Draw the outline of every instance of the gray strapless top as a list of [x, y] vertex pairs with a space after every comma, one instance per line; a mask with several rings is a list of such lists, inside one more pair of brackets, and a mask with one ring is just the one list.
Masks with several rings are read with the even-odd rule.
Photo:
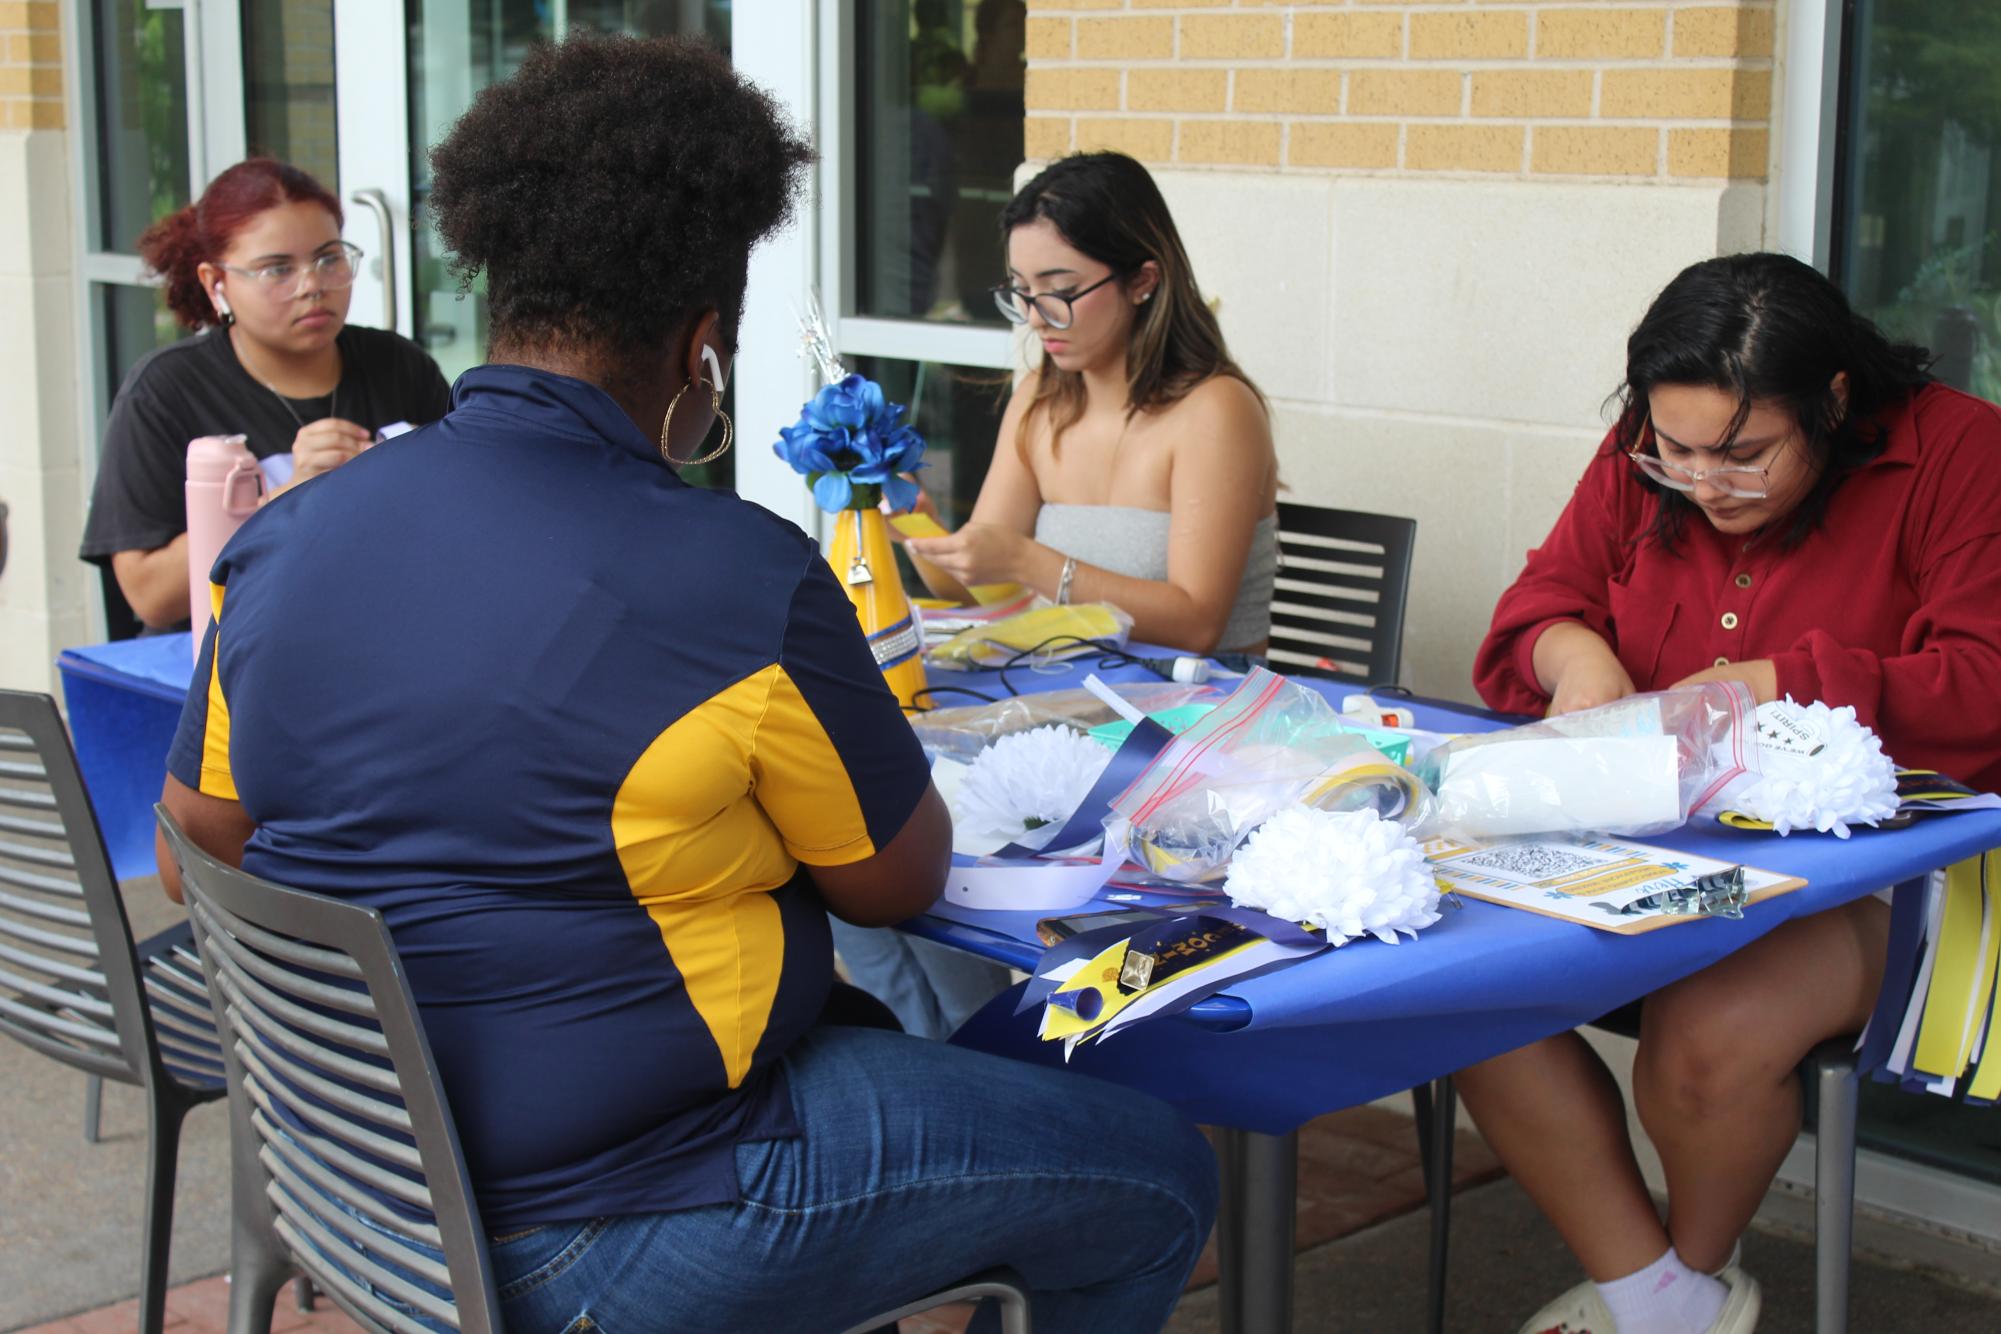
[[[1034, 539], [1078, 561], [1133, 578], [1162, 581], [1168, 578], [1169, 513], [1124, 506], [1099, 506], [1044, 503], [1038, 514]], [[1271, 607], [1278, 561], [1276, 515], [1268, 515], [1256, 525], [1241, 579], [1237, 598], [1219, 642], [1222, 649], [1242, 649], [1269, 638]]]

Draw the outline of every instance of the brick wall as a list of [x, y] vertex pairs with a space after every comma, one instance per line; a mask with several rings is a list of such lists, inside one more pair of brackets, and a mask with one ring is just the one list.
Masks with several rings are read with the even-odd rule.
[[61, 129], [64, 124], [62, 59], [57, 0], [8, 0], [0, 5], [0, 129]]
[[1026, 151], [1035, 160], [1084, 149], [1115, 148], [1160, 165], [1318, 171], [1343, 169], [1398, 174], [1472, 173], [1530, 178], [1762, 179], [1767, 175], [1774, 13], [1772, 1], [1659, 0], [1650, 4], [1541, 0], [1329, 0], [1319, 3], [1206, 0], [1029, 0]]

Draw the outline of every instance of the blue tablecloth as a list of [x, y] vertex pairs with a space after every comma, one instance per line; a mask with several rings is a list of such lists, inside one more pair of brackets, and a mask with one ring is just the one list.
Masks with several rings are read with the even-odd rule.
[[[1628, 937], [1472, 899], [1417, 937], [1394, 946], [1361, 940], [1231, 989], [1239, 1005], [1207, 1003], [1202, 1015], [1149, 1022], [1076, 1050], [1070, 1068], [1154, 1092], [1201, 1122], [1281, 1134], [1320, 1114], [1394, 1093], [1544, 1036], [1575, 1027], [1712, 963], [1792, 918], [1826, 909], [2001, 844], [2001, 811], [1938, 816], [1897, 831], [1860, 830], [1847, 841], [1811, 832], [1780, 836], [1694, 825], [1646, 842], [1804, 877], [1808, 886], [1751, 906], [1742, 920], [1702, 919]], [[1026, 968], [1040, 953], [1033, 925], [1042, 914], [977, 912], [947, 905], [913, 927], [918, 933]], [[1036, 1039], [1037, 1014], [1013, 1016], [1012, 990], [971, 1020], [954, 1041], [1021, 1059], [1061, 1065], [1061, 1045]], [[1495, 727], [1493, 719], [1418, 703], [1419, 725], [1455, 732]], [[1072, 687], [1082, 675], [1033, 675], [1017, 670], [1009, 676], [1020, 690]], [[1106, 679], [1150, 679], [1130, 668], [1099, 673]], [[1337, 702], [1356, 687], [1317, 682]], [[964, 684], [989, 687], [992, 677], [975, 677]]]
[[58, 657], [73, 744], [117, 878], [156, 874], [153, 807], [161, 792], [167, 755], [193, 670], [192, 645], [186, 632], [66, 649]]

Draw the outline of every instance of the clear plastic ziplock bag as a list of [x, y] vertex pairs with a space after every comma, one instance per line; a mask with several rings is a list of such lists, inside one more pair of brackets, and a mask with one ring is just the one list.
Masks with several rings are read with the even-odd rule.
[[[1066, 689], [1013, 697], [990, 704], [934, 709], [911, 717], [910, 722], [920, 743], [933, 758], [942, 755], [969, 763], [997, 738], [1051, 724], [1067, 726], [1081, 732], [1115, 721], [1119, 717], [1109, 705], [1087, 689]], [[1145, 714], [1161, 713], [1191, 703], [1223, 697], [1213, 685], [1160, 682], [1125, 682], [1110, 687], [1118, 696]]]
[[1127, 613], [1108, 603], [1056, 605], [1046, 602], [1018, 614], [967, 629], [924, 651], [927, 666], [952, 670], [967, 670], [1058, 661], [1107, 648], [1123, 649], [1128, 641], [1133, 621]]
[[1328, 810], [1367, 810], [1408, 823], [1422, 817], [1430, 798], [1414, 775], [1384, 756], [1362, 736], [1347, 727], [1321, 694], [1260, 667], [1252, 671], [1228, 699], [1169, 744], [1112, 804], [1107, 846], [1123, 840], [1132, 859], [1157, 875], [1185, 882], [1211, 879], [1223, 873], [1236, 848], [1251, 831], [1278, 812], [1301, 802]]
[[1727, 681], [1641, 694], [1606, 705], [1514, 728], [1459, 737], [1427, 753], [1418, 770], [1434, 793], [1433, 813], [1414, 832], [1419, 836], [1475, 840], [1516, 835], [1593, 832], [1638, 837], [1674, 829], [1732, 780], [1756, 767], [1755, 704], [1748, 687]]

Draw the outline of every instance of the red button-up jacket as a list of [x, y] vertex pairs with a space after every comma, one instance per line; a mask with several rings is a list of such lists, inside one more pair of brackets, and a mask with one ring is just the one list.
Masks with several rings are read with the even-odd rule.
[[1718, 663], [1771, 658], [1781, 696], [1853, 706], [1900, 765], [1937, 769], [1986, 790], [2001, 790], [2001, 408], [1935, 384], [1887, 415], [1888, 438], [1882, 453], [1835, 488], [1822, 523], [1797, 547], [1721, 534], [1695, 513], [1671, 553], [1647, 535], [1658, 502], [1608, 436], [1548, 538], [1500, 601], [1475, 663], [1474, 685], [1492, 708], [1540, 714], [1550, 701], [1533, 672], [1532, 649], [1540, 634], [1557, 620], [1576, 619], [1606, 638], [1640, 691], [1659, 689]]

